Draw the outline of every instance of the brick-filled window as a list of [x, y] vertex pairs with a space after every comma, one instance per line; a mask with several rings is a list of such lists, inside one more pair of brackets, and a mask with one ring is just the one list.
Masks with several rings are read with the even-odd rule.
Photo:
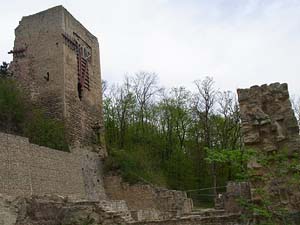
[[62, 35], [64, 39], [64, 43], [72, 50], [76, 52], [77, 62], [77, 72], [78, 86], [77, 84], [78, 94], [79, 98], [82, 99], [83, 94], [83, 90], [85, 89], [89, 91], [90, 89], [89, 65], [90, 61], [91, 63], [91, 59], [92, 53], [91, 48], [79, 35], [74, 32], [73, 33], [74, 37], [66, 33], [63, 33]]
[[78, 79], [78, 91], [79, 97], [81, 100], [83, 91], [84, 88], [88, 90], [90, 90], [90, 85], [89, 70], [88, 59], [83, 55], [88, 53], [83, 53], [86, 51], [84, 47], [80, 46], [77, 51], [77, 61]]

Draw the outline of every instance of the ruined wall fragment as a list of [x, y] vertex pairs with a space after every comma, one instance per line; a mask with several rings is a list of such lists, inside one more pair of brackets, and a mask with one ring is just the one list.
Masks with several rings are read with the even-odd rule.
[[[293, 111], [289, 96], [288, 88], [287, 84], [274, 83], [269, 85], [255, 86], [248, 89], [239, 89], [238, 94], [242, 124], [242, 130], [244, 139], [245, 147], [257, 150], [257, 155], [249, 162], [248, 166], [251, 170], [252, 174], [251, 182], [252, 194], [252, 201], [259, 202], [263, 199], [263, 195], [259, 193], [263, 190], [271, 198], [274, 207], [285, 207], [291, 211], [300, 210], [299, 187], [293, 180], [294, 171], [289, 168], [288, 164], [296, 159], [294, 153], [300, 153], [299, 129], [296, 118]], [[275, 158], [281, 155], [286, 155], [286, 159], [282, 158]], [[268, 160], [264, 163], [259, 163], [261, 159]], [[281, 165], [282, 160], [286, 160], [287, 164]], [[285, 171], [284, 175], [280, 175]]]
[[134, 221], [130, 215], [130, 214], [125, 205], [122, 212], [117, 209], [107, 208], [103, 202], [73, 201], [67, 198], [53, 195], [54, 196], [36, 196], [12, 198], [4, 196], [0, 196], [0, 215], [6, 215], [5, 219], [0, 217], [0, 225], [34, 225], [41, 224], [62, 225], [60, 224], [69, 225], [82, 224], [99, 225], [99, 224], [112, 225], [161, 225], [239, 225], [246, 224], [241, 221], [240, 216], [235, 214], [210, 217], [205, 216], [205, 217], [194, 216], [178, 218], [173, 218], [165, 220]]
[[241, 199], [246, 200], [252, 199], [251, 198], [251, 193], [250, 184], [247, 182], [228, 182], [226, 189], [226, 193], [224, 195], [224, 208], [226, 212], [231, 213], [242, 213], [242, 209], [243, 210], [240, 204]]
[[248, 89], [238, 89], [238, 97], [240, 106], [242, 125], [242, 129], [245, 145], [248, 147], [268, 152], [269, 151], [275, 151], [280, 149], [287, 148], [291, 151], [295, 150], [299, 151], [299, 130], [296, 118], [293, 111], [289, 96], [287, 84], [274, 83], [270, 85], [254, 86]]
[[145, 185], [141, 184], [131, 185], [127, 183], [122, 181], [121, 177], [117, 176], [105, 176], [104, 181], [107, 197], [114, 200], [125, 200], [127, 203], [130, 210], [134, 213], [135, 217], [146, 218], [171, 218], [182, 215], [188, 214], [192, 211], [193, 205], [192, 200], [187, 197], [186, 193], [181, 191], [169, 190], [160, 188], [156, 188], [150, 185]]

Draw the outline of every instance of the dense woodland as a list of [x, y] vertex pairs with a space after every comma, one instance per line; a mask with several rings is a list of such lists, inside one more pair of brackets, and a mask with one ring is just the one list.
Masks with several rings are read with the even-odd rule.
[[[239, 110], [236, 94], [230, 91], [222, 91], [218, 89], [212, 77], [205, 77], [194, 82], [196, 92], [192, 92], [184, 87], [165, 89], [160, 86], [157, 75], [153, 73], [139, 72], [132, 76], [125, 76], [123, 83], [119, 85], [103, 83], [105, 128], [106, 132], [106, 142], [111, 158], [106, 162], [107, 168], [114, 171], [119, 170], [128, 182], [148, 182], [174, 189], [187, 190], [189, 195], [197, 202], [211, 202], [216, 193], [223, 191], [227, 181], [245, 179], [246, 162], [250, 154], [243, 146]], [[293, 101], [297, 116], [299, 120], [299, 100]]]
[[[148, 182], [174, 189], [187, 190], [210, 188], [205, 190], [193, 191], [189, 193], [194, 198], [210, 201], [217, 191], [222, 191], [222, 188], [217, 189], [214, 187], [223, 187], [227, 181], [239, 178], [239, 174], [244, 168], [244, 163], [242, 139], [240, 131], [240, 123], [239, 110], [235, 94], [228, 91], [221, 92], [216, 88], [214, 80], [210, 77], [206, 77], [202, 80], [193, 82], [197, 90], [194, 94], [184, 87], [168, 89], [160, 88], [157, 75], [153, 73], [141, 72], [131, 76], [126, 76], [122, 85], [110, 85], [105, 82], [103, 83], [106, 142], [111, 157], [106, 163], [108, 168], [114, 171], [119, 170], [128, 182]], [[217, 158], [216, 153], [222, 153]]]

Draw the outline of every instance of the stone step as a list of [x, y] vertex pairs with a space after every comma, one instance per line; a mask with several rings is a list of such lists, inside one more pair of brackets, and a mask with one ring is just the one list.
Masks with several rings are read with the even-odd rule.
[[98, 203], [98, 204], [102, 210], [106, 212], [109, 217], [119, 216], [120, 217], [125, 221], [128, 222], [132, 222], [134, 221], [129, 210], [125, 201], [113, 201], [103, 200]]
[[183, 216], [196, 216], [207, 217], [222, 216], [226, 214], [225, 210], [208, 209], [201, 209], [197, 210], [194, 210], [190, 213]]

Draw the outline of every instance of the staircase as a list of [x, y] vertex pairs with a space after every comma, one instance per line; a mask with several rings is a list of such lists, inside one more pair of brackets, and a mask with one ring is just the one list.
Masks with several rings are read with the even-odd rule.
[[102, 200], [98, 203], [98, 207], [99, 207], [108, 215], [113, 217], [118, 216], [122, 218], [126, 223], [134, 222], [134, 221], [129, 210], [125, 201], [123, 200]]

